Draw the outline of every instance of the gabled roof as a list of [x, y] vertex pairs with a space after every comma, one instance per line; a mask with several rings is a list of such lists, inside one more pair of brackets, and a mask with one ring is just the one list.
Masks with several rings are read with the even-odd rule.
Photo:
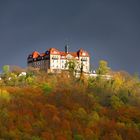
[[64, 52], [60, 52], [60, 55], [63, 56], [67, 56], [69, 54], [73, 56], [74, 57], [78, 57], [78, 53], [76, 52], [70, 52], [68, 53]]
[[38, 58], [36, 57], [40, 56], [39, 52], [35, 51], [32, 53], [32, 57], [34, 58]]
[[53, 48], [50, 48], [49, 50], [50, 54], [55, 54], [53, 55], [57, 54], [55, 55], [60, 55], [60, 53], [57, 49]]
[[89, 57], [89, 53], [86, 51], [82, 49], [81, 48], [78, 52], [78, 55], [81, 56]]
[[84, 56], [82, 57], [86, 56], [84, 57], [89, 57], [89, 53], [86, 51], [82, 49], [78, 50], [80, 51], [74, 52], [69, 52], [67, 53], [63, 51], [61, 52], [58, 50], [54, 48], [50, 48], [50, 49], [45, 52], [46, 53], [42, 53], [40, 54], [39, 52], [35, 51], [27, 57], [30, 58], [31, 58], [31, 57], [35, 59], [39, 57], [43, 57], [50, 54], [56, 55], [60, 55], [61, 57], [62, 59], [62, 57], [65, 58], [67, 58], [65, 57], [69, 54], [75, 58], [77, 57]]
[[60, 52], [61, 57], [62, 56], [66, 56], [67, 53], [63, 52]]
[[70, 54], [74, 57], [78, 57], [78, 53], [76, 52], [72, 52], [68, 53]]

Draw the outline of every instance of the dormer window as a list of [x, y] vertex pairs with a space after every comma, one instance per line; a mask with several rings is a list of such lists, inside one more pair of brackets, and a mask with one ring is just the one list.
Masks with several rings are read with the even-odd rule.
[[54, 60], [58, 60], [58, 56], [53, 56], [52, 59]]
[[87, 58], [81, 58], [81, 61], [87, 61]]
[[74, 57], [70, 54], [69, 54], [65, 57], [68, 59], [72, 59]]

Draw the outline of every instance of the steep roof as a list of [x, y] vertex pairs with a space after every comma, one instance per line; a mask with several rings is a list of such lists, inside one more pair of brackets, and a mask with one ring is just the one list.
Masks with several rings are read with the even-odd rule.
[[89, 53], [86, 51], [82, 49], [78, 50], [80, 51], [74, 52], [69, 52], [67, 53], [63, 51], [60, 51], [55, 48], [50, 48], [50, 49], [45, 52], [46, 53], [42, 53], [40, 54], [39, 52], [35, 51], [31, 54], [28, 56], [28, 58], [33, 57], [31, 58], [35, 58], [34, 59], [39, 57], [40, 55], [41, 57], [51, 54], [56, 55], [60, 55], [61, 57], [65, 57], [69, 54], [75, 58], [78, 57], [82, 56], [89, 57]]
[[60, 55], [63, 56], [67, 56], [69, 54], [73, 56], [74, 57], [78, 57], [78, 53], [76, 52], [67, 52], [69, 53], [64, 52], [60, 52]]
[[35, 51], [32, 53], [32, 57], [35, 58], [36, 58], [40, 55], [39, 52]]
[[57, 49], [53, 48], [50, 48], [49, 50], [50, 54], [55, 54], [53, 55], [57, 54], [55, 55], [60, 55], [60, 53]]

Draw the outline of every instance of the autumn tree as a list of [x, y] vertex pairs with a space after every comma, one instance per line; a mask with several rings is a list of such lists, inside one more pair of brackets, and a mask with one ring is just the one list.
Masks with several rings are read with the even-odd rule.
[[104, 60], [100, 60], [102, 61], [99, 61], [99, 66], [97, 70], [96, 69], [97, 74], [102, 75], [104, 75], [108, 73], [110, 69], [108, 66], [108, 62]]

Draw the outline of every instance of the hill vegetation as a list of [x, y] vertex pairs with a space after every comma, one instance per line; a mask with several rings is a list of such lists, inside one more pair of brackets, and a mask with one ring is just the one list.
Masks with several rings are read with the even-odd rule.
[[140, 140], [140, 82], [138, 76], [132, 76], [125, 72], [112, 72], [113, 77], [107, 80], [99, 76], [97, 77], [87, 78], [82, 76], [78, 79], [73, 76], [70, 76], [65, 72], [56, 75], [52, 74], [48, 74], [31, 69], [27, 71], [27, 75], [23, 75], [19, 76], [21, 70], [16, 68], [9, 72], [8, 67], [4, 67], [5, 71], [2, 75], [2, 79], [0, 81], [1, 88], [0, 89], [0, 139], [5, 140]]

